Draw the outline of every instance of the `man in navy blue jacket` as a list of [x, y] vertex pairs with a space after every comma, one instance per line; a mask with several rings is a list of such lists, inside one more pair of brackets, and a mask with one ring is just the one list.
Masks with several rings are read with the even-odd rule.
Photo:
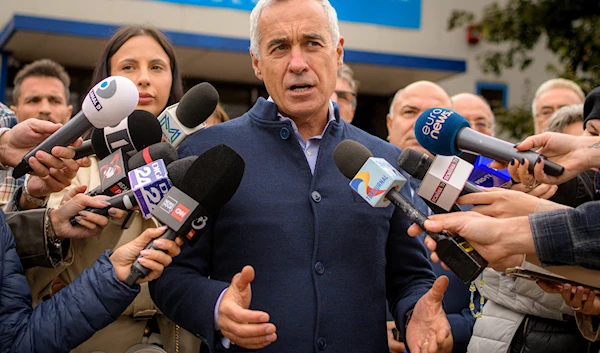
[[[254, 107], [240, 118], [211, 127], [188, 138], [179, 148], [181, 156], [197, 155], [218, 144], [227, 144], [242, 156], [246, 164], [244, 176], [235, 195], [218, 213], [210, 226], [193, 248], [186, 248], [157, 282], [151, 284], [153, 299], [163, 312], [187, 330], [205, 338], [211, 352], [242, 348], [264, 352], [387, 352], [385, 294], [394, 317], [412, 352], [449, 352], [453, 346], [449, 325], [441, 304], [448, 278], [443, 277], [431, 287], [435, 279], [420, 241], [407, 237], [406, 230], [411, 222], [395, 207], [372, 208], [348, 187], [349, 182], [335, 166], [332, 157], [335, 146], [345, 139], [356, 140], [370, 149], [375, 156], [384, 158], [395, 166], [399, 149], [340, 120], [338, 107], [329, 100], [335, 88], [337, 71], [342, 64], [344, 39], [340, 37], [335, 11], [327, 0], [264, 1], [260, 0], [251, 14], [251, 54], [255, 75], [264, 82], [270, 99], [260, 98]], [[407, 186], [400, 191], [406, 196], [409, 191]]]

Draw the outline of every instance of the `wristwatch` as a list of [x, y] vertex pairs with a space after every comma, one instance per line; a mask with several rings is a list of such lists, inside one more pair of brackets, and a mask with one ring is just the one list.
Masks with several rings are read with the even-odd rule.
[[30, 175], [28, 174], [27, 173], [23, 186], [23, 197], [24, 195], [26, 201], [33, 204], [37, 205], [39, 207], [45, 207], [47, 204], [49, 198], [50, 197], [46, 196], [42, 198], [35, 197], [30, 194], [28, 190], [28, 183], [30, 179]]

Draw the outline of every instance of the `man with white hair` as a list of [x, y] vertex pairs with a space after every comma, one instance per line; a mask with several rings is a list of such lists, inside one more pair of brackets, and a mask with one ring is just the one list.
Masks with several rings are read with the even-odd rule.
[[536, 91], [532, 104], [532, 112], [534, 119], [534, 126], [535, 134], [542, 133], [545, 129], [549, 118], [559, 109], [565, 106], [577, 104], [584, 104], [585, 96], [581, 88], [573, 81], [561, 78], [555, 78], [544, 82]]
[[354, 79], [353, 74], [354, 76], [353, 70], [346, 64], [342, 64], [341, 68], [337, 72], [337, 79], [334, 93], [330, 99], [339, 105], [341, 118], [348, 123], [352, 123], [356, 109], [357, 103], [357, 99], [358, 81]]
[[[226, 144], [239, 153], [245, 162], [244, 177], [234, 196], [217, 214], [193, 248], [186, 248], [160, 280], [151, 285], [153, 299], [163, 312], [181, 326], [205, 339], [211, 352], [223, 352], [232, 345], [262, 352], [387, 352], [386, 323], [386, 295], [394, 318], [411, 352], [451, 352], [453, 342], [448, 321], [442, 307], [442, 297], [448, 282], [446, 276], [435, 280], [422, 243], [405, 235], [411, 221], [395, 207], [373, 208], [361, 199], [348, 185], [348, 181], [332, 161], [333, 150], [343, 140], [352, 139], [366, 146], [372, 153], [396, 166], [399, 149], [341, 120], [338, 110], [330, 99], [335, 90], [337, 71], [342, 65], [344, 40], [339, 33], [336, 13], [327, 0], [260, 0], [250, 15], [252, 65], [256, 76], [263, 81], [270, 96], [268, 100], [262, 98], [241, 118], [203, 130], [188, 139], [179, 147], [180, 157], [198, 155], [218, 144]], [[409, 185], [399, 191], [408, 197]]]

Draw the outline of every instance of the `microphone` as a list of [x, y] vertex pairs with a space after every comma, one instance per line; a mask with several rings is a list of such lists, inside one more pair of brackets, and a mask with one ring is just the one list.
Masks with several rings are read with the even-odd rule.
[[68, 122], [39, 145], [24, 156], [22, 160], [13, 170], [13, 176], [16, 180], [32, 170], [28, 162], [29, 158], [35, 155], [37, 151], [51, 152], [52, 148], [56, 146], [68, 146], [92, 127], [102, 128], [116, 124], [132, 113], [138, 103], [139, 94], [134, 83], [125, 77], [119, 76], [110, 76], [97, 84], [87, 94], [82, 104], [82, 110], [72, 118]]
[[89, 139], [84, 141], [80, 147], [76, 148], [75, 149], [75, 156], [72, 158], [75, 160], [88, 156], [95, 154], [91, 139]]
[[501, 169], [499, 170], [491, 168], [488, 165], [494, 160], [483, 156], [477, 156], [477, 157], [473, 164], [474, 168], [473, 171], [469, 177], [469, 181], [470, 181], [479, 186], [486, 187], [502, 187], [510, 181], [511, 179], [510, 175], [506, 169]]
[[[397, 162], [399, 167], [418, 180], [423, 180], [432, 164], [432, 159], [427, 154], [408, 148], [399, 155]], [[461, 196], [471, 193], [484, 192], [475, 184], [469, 181], [468, 180], [460, 193]]]
[[[185, 183], [179, 188], [174, 186], [154, 209], [151, 214], [163, 224], [170, 228], [158, 239], [166, 239], [173, 240], [178, 236], [182, 236], [192, 247], [203, 232], [211, 226], [212, 219], [217, 210], [223, 207], [234, 195], [242, 179], [245, 167], [245, 162], [235, 151], [224, 145], [218, 145], [199, 156], [192, 164], [184, 176]], [[151, 271], [144, 267], [136, 260], [132, 265], [130, 274], [125, 282], [131, 286], [140, 278], [144, 277]], [[146, 249], [158, 249], [154, 244], [155, 240], [149, 243]]]
[[[166, 166], [179, 158], [174, 147], [164, 141], [145, 148], [133, 156], [126, 162], [127, 155], [117, 151], [100, 161], [99, 166], [101, 184], [86, 194], [90, 196], [96, 196], [102, 194], [109, 196], [113, 196], [130, 189], [130, 184], [126, 174], [130, 171], [157, 160], [162, 159]], [[115, 160], [114, 155], [118, 155]]]
[[[544, 156], [533, 151], [519, 152], [511, 143], [483, 134], [471, 129], [467, 120], [456, 112], [442, 108], [433, 108], [425, 111], [417, 118], [414, 128], [415, 136], [420, 145], [432, 153], [447, 156], [460, 155], [462, 151], [475, 153], [507, 164], [513, 159], [520, 160], [524, 158], [529, 161], [529, 171], [532, 172], [536, 161], [539, 157], [545, 158]], [[547, 175], [558, 176], [564, 172], [564, 167], [547, 160], [544, 163], [544, 170]]]
[[[343, 175], [351, 179], [350, 186], [362, 197], [372, 205], [369, 199], [370, 195], [381, 193], [398, 208], [412, 221], [424, 229], [424, 223], [427, 217], [394, 188], [388, 180], [381, 181], [386, 177], [390, 177], [390, 171], [400, 174], [386, 161], [380, 158], [373, 158], [371, 153], [366, 147], [355, 141], [349, 140], [343, 140], [335, 149], [333, 154], [334, 162]], [[466, 284], [474, 280], [483, 270], [487, 265], [487, 261], [478, 254], [466, 240], [458, 236], [454, 237], [445, 232], [437, 233], [425, 230], [429, 236], [436, 241], [438, 257]], [[374, 186], [370, 186], [370, 180], [376, 181]], [[365, 187], [360, 187], [361, 183], [365, 183]], [[368, 163], [375, 159], [376, 163]]]
[[[108, 205], [104, 208], [86, 208], [85, 211], [105, 216], [107, 216], [109, 208], [116, 208], [124, 210], [129, 210], [136, 206], [140, 206], [142, 213], [145, 218], [149, 218], [150, 211], [162, 199], [164, 195], [171, 187], [174, 179], [179, 186], [184, 180], [183, 176], [196, 157], [192, 156], [184, 159], [174, 161], [165, 168], [165, 162], [161, 159], [133, 170], [136, 172], [131, 178], [136, 178], [130, 190], [129, 188], [105, 200]], [[74, 216], [70, 219], [70, 223], [74, 226], [78, 224]]]
[[202, 129], [206, 126], [205, 122], [215, 110], [219, 99], [218, 93], [212, 85], [206, 82], [203, 82], [193, 87], [184, 94], [179, 103], [174, 104], [166, 108], [160, 115], [158, 119], [162, 129], [162, 133], [167, 141], [177, 148], [182, 141], [195, 132]]

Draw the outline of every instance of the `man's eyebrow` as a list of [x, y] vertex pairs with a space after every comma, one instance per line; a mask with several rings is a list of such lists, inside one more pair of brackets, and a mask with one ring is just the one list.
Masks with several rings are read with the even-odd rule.
[[275, 38], [269, 41], [267, 47], [269, 48], [287, 42], [287, 38], [285, 37], [278, 37], [280, 38]]
[[306, 39], [311, 39], [323, 41], [323, 37], [318, 33], [308, 33], [303, 35], [303, 37]]

